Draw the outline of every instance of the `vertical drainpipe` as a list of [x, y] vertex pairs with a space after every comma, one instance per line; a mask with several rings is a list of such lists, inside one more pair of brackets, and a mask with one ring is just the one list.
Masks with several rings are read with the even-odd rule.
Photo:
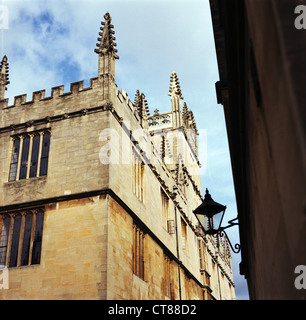
[[178, 274], [179, 290], [179, 298], [181, 301], [181, 285], [180, 268], [180, 264], [179, 247], [178, 231], [177, 222], [177, 215], [176, 206], [174, 207], [175, 211], [176, 228], [176, 233], [177, 249], [177, 257], [179, 261], [178, 266]]
[[[180, 301], [182, 299], [181, 294], [181, 282], [180, 271], [180, 267], [181, 261], [180, 263], [179, 246], [178, 229], [177, 213], [176, 206], [175, 202], [173, 200], [174, 205], [175, 217], [176, 236], [177, 248], [177, 259], [179, 260], [178, 265], [178, 273], [179, 291], [179, 297]], [[173, 188], [173, 193], [174, 199], [176, 196], [176, 192], [177, 188], [175, 185]]]
[[219, 292], [220, 300], [222, 300], [221, 288], [219, 274], [218, 260], [218, 256], [219, 252], [217, 251], [215, 256], [217, 268], [218, 284], [219, 288]]

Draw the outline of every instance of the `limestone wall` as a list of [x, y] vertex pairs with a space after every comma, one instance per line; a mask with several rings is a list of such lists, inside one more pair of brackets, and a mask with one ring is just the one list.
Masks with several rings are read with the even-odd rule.
[[9, 290], [0, 290], [0, 299], [106, 299], [107, 241], [108, 220], [107, 215], [107, 202], [104, 196], [90, 198], [63, 202], [51, 203], [45, 207], [45, 212], [41, 259], [41, 263], [37, 265], [9, 268]]

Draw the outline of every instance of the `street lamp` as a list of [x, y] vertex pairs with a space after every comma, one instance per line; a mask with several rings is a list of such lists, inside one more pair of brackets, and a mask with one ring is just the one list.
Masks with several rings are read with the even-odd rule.
[[236, 244], [234, 249], [225, 231], [225, 229], [233, 226], [238, 225], [238, 222], [233, 222], [239, 218], [236, 218], [228, 221], [229, 225], [224, 227], [221, 226], [226, 208], [226, 207], [214, 201], [211, 196], [207, 188], [206, 187], [206, 191], [204, 199], [201, 205], [199, 206], [193, 211], [200, 223], [206, 234], [210, 235], [214, 235], [218, 233], [222, 236], [225, 235], [228, 241], [233, 252], [238, 253], [240, 250], [240, 245]]
[[226, 206], [224, 206], [214, 201], [211, 196], [208, 190], [209, 189], [206, 189], [206, 193], [203, 201], [201, 205], [193, 211], [199, 220], [207, 235], [208, 234], [213, 235], [217, 233], [220, 229], [223, 218], [226, 208]]

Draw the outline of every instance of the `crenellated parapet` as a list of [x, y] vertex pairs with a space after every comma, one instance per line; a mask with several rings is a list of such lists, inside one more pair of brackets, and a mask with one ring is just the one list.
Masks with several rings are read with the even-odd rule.
[[88, 87], [84, 87], [84, 81], [80, 81], [72, 83], [70, 85], [69, 91], [65, 92], [65, 87], [63, 85], [52, 87], [50, 96], [46, 96], [46, 89], [36, 91], [32, 93], [32, 98], [28, 100], [27, 94], [15, 96], [13, 104], [9, 104], [9, 99], [0, 100], [0, 128], [9, 126], [13, 123], [17, 123], [31, 121], [35, 121], [41, 118], [58, 116], [63, 114], [76, 112], [84, 108], [92, 108], [104, 104], [108, 99], [103, 93], [103, 81], [97, 78], [90, 78], [90, 83]]
[[70, 84], [70, 90], [67, 92], [65, 92], [65, 85], [56, 86], [51, 88], [51, 95], [46, 97], [45, 94], [46, 90], [44, 89], [36, 91], [32, 93], [32, 99], [27, 101], [27, 94], [22, 94], [14, 97], [14, 102], [12, 105], [8, 105], [8, 98], [0, 102], [0, 109], [12, 108], [27, 104], [28, 105], [34, 104], [40, 101], [44, 101], [59, 98], [76, 95], [80, 94], [79, 93], [94, 89], [99, 87], [99, 83], [98, 78], [91, 78], [89, 87], [84, 87], [84, 80], [76, 82]]

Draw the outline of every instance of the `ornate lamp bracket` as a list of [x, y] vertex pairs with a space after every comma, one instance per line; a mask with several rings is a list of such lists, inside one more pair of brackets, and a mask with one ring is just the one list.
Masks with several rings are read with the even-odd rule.
[[233, 252], [237, 254], [238, 253], [240, 252], [241, 248], [240, 244], [236, 243], [234, 246], [232, 245], [230, 240], [225, 230], [226, 229], [234, 226], [239, 225], [239, 223], [235, 221], [238, 221], [238, 217], [233, 219], [229, 221], [228, 220], [229, 225], [225, 227], [220, 227], [218, 231], [219, 232], [221, 237], [225, 236]]

